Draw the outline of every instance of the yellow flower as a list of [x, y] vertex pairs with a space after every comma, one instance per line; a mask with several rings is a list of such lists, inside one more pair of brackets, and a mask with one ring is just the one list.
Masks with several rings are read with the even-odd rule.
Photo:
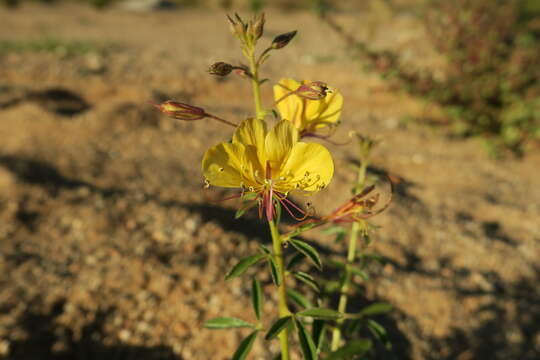
[[273, 87], [275, 101], [278, 102], [277, 107], [282, 118], [291, 121], [298, 130], [301, 136], [317, 136], [317, 132], [326, 127], [331, 128], [337, 126], [343, 104], [343, 98], [338, 90], [332, 89], [322, 100], [309, 100], [301, 97], [295, 94], [288, 96], [285, 95], [297, 90], [302, 84], [308, 84], [312, 82], [304, 81], [300, 83], [292, 79], [281, 79], [279, 83]]
[[229, 188], [240, 188], [244, 191], [255, 193], [261, 207], [265, 209], [267, 218], [272, 219], [274, 208], [273, 204], [274, 199], [283, 202], [290, 191], [295, 190], [303, 191], [308, 194], [318, 192], [327, 186], [333, 175], [334, 167], [332, 158], [328, 150], [320, 144], [300, 142], [298, 132], [290, 122], [282, 120], [271, 130], [267, 131], [265, 121], [258, 119], [247, 119], [240, 124], [234, 134], [231, 142], [221, 143], [209, 149], [205, 154], [202, 164], [202, 168], [207, 184], [217, 186]]

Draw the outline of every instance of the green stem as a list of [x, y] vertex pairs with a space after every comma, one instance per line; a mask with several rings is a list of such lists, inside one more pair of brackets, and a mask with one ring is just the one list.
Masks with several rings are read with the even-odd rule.
[[[351, 270], [350, 269], [356, 258], [356, 250], [359, 232], [365, 227], [358, 222], [354, 222], [352, 225], [350, 234], [348, 247], [347, 262], [344, 269], [344, 273], [340, 289], [340, 296], [338, 306], [338, 311], [342, 313], [346, 313], [347, 304], [348, 300], [347, 293], [349, 289], [352, 276]], [[365, 185], [365, 181], [367, 166], [368, 165], [367, 156], [362, 157], [360, 167], [358, 168], [357, 183], [354, 189], [355, 194], [361, 192]], [[336, 326], [332, 332], [331, 351], [335, 351], [339, 348], [341, 341], [341, 328], [345, 320], [346, 319], [342, 318], [337, 320]]]
[[[279, 318], [292, 315], [287, 305], [287, 299], [285, 277], [285, 270], [282, 251], [282, 243], [278, 228], [274, 221], [270, 221], [269, 223], [272, 239], [274, 256], [281, 280], [279, 287], [278, 285], [279, 307]], [[288, 333], [288, 329], [284, 329], [279, 335], [281, 347], [281, 360], [290, 360], [289, 354]]]
[[259, 66], [257, 61], [255, 59], [254, 48], [250, 49], [248, 58], [250, 66], [251, 78], [252, 85], [255, 105], [256, 117], [259, 119], [263, 119], [265, 115], [264, 109], [262, 103], [260, 88], [260, 82], [258, 76], [258, 70]]
[[[347, 293], [350, 286], [351, 277], [350, 265], [354, 262], [356, 255], [356, 247], [358, 238], [358, 234], [360, 226], [356, 221], [352, 226], [350, 235], [347, 259], [347, 263], [344, 269], [343, 281], [341, 282], [340, 295], [338, 306], [338, 311], [345, 314], [348, 300]], [[341, 340], [341, 327], [345, 319], [338, 319], [336, 327], [333, 330], [332, 335], [331, 350], [334, 351], [339, 348]]]

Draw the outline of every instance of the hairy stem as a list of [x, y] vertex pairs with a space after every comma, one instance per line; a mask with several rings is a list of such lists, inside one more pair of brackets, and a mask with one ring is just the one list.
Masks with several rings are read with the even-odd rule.
[[[278, 269], [279, 275], [281, 279], [280, 285], [278, 286], [279, 304], [279, 318], [291, 315], [287, 305], [287, 299], [285, 277], [285, 271], [283, 259], [281, 238], [277, 226], [274, 221], [269, 221], [270, 230], [273, 244], [273, 253]], [[288, 333], [288, 329], [284, 329], [279, 335], [281, 347], [281, 360], [290, 360], [289, 354]]]

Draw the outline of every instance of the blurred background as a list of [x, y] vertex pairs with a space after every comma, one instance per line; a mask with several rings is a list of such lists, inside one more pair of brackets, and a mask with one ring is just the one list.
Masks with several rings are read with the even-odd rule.
[[[341, 91], [345, 99], [342, 124], [332, 139], [344, 143], [350, 130], [378, 139], [369, 173], [390, 175], [397, 183], [392, 206], [372, 222], [379, 226], [368, 251], [380, 255], [384, 261], [369, 268], [370, 280], [357, 283], [353, 307], [386, 300], [395, 310], [376, 319], [385, 326], [392, 347], [376, 345], [368, 359], [540, 359], [540, 96], [540, 2], [536, 0], [369, 0], [360, 2], [309, 0], [138, 0], [38, 1], [2, 0], [0, 16], [0, 359], [228, 359], [246, 332], [238, 331], [217, 332], [202, 328], [203, 321], [221, 314], [254, 320], [245, 310], [249, 303], [249, 285], [240, 279], [225, 283], [222, 275], [241, 257], [254, 252], [260, 242], [269, 242], [264, 224], [254, 215], [234, 221], [235, 202], [217, 202], [228, 194], [218, 189], [204, 190], [200, 164], [204, 150], [230, 136], [231, 130], [216, 122], [180, 122], [164, 117], [147, 102], [172, 99], [198, 106], [235, 122], [252, 114], [251, 84], [239, 77], [214, 78], [205, 71], [212, 62], [224, 61], [237, 65], [242, 61], [236, 39], [230, 34], [225, 15], [236, 11], [246, 16], [264, 10], [268, 19], [263, 44], [284, 32], [299, 30], [296, 39], [269, 59], [262, 75], [274, 82], [284, 77], [325, 81]], [[348, 198], [356, 175], [347, 165], [356, 159], [356, 146], [326, 144], [334, 154], [336, 170], [332, 186], [309, 201], [323, 214]], [[345, 245], [319, 231], [308, 235], [326, 256], [345, 252]], [[255, 344], [253, 359], [267, 359], [277, 348]], [[272, 100], [271, 86], [262, 88], [266, 105]], [[271, 281], [266, 279], [264, 285], [270, 299]], [[267, 300], [265, 310], [271, 314], [274, 304]]]

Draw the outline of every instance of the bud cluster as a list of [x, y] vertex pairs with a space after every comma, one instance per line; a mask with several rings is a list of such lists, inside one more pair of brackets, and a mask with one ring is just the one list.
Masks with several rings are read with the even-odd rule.
[[259, 15], [254, 15], [252, 19], [247, 22], [244, 21], [239, 15], [235, 13], [234, 19], [229, 16], [227, 16], [232, 34], [236, 36], [240, 40], [244, 46], [253, 46], [256, 44], [257, 40], [261, 38], [264, 32], [265, 18], [264, 12]]

